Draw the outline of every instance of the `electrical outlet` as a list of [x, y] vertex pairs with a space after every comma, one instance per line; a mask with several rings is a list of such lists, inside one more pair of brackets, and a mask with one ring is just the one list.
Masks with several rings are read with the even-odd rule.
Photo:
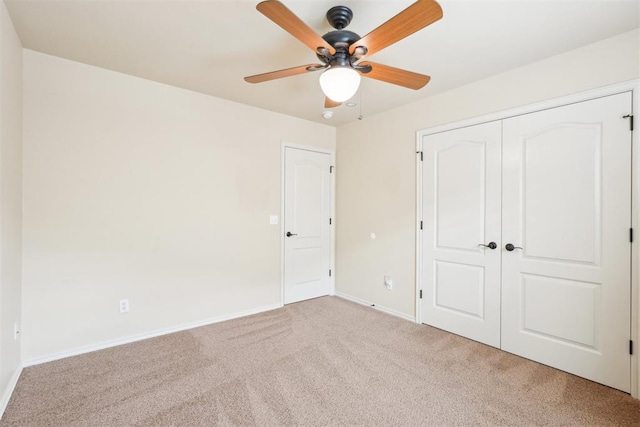
[[385, 275], [384, 278], [384, 283], [387, 290], [392, 290], [393, 288], [393, 284], [392, 280], [390, 276]]
[[124, 299], [119, 301], [119, 309], [120, 313], [125, 313], [129, 312], [129, 301], [128, 299]]
[[17, 340], [20, 332], [19, 325], [18, 321], [17, 323], [16, 321], [14, 324], [14, 340]]

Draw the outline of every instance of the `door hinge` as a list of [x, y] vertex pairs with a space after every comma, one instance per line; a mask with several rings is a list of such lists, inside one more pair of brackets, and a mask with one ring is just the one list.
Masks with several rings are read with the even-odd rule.
[[329, 273], [329, 277], [333, 276], [332, 275], [332, 271], [330, 268]]
[[329, 224], [332, 225], [332, 218], [329, 219]]
[[420, 221], [420, 230], [423, 230], [423, 221]]
[[334, 166], [330, 166], [330, 173], [334, 172], [333, 171]]
[[633, 232], [633, 228], [630, 228], [629, 231], [629, 241], [632, 242], [633, 242], [634, 235]]
[[420, 290], [419, 294], [419, 298], [422, 299], [422, 292], [424, 291]]
[[630, 130], [633, 131], [634, 129], [634, 116], [632, 115], [626, 115], [621, 118], [626, 118], [630, 119]]
[[421, 151], [417, 151], [416, 154], [420, 154], [420, 160], [423, 161], [423, 152]]
[[632, 355], [633, 355], [633, 342], [631, 339], [629, 342], [629, 354]]

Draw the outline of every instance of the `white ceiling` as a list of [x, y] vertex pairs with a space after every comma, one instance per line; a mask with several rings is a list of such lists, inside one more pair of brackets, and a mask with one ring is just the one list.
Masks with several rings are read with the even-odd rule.
[[[416, 91], [364, 78], [361, 90], [353, 99], [361, 105], [351, 108], [344, 106], [333, 109], [334, 117], [328, 120], [321, 118], [324, 98], [318, 83], [318, 72], [257, 84], [244, 83], [245, 76], [318, 62], [314, 53], [256, 10], [257, 1], [171, 0], [4, 0], [25, 48], [34, 50], [254, 106], [335, 126], [357, 119], [361, 109], [365, 117], [520, 66], [640, 27], [640, 0], [471, 0], [441, 0], [444, 19], [370, 57], [373, 61], [429, 75], [433, 78], [425, 88]], [[338, 4], [349, 6], [355, 13], [349, 29], [363, 36], [411, 4], [412, 0], [383, 1], [343, 0], [283, 0], [284, 4], [321, 35], [332, 29], [323, 17], [329, 8]]]

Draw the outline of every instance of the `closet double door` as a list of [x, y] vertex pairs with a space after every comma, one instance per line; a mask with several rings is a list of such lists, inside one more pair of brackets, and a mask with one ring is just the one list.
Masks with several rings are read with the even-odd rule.
[[422, 322], [607, 385], [628, 392], [630, 388], [630, 330], [631, 248], [629, 236], [631, 223], [631, 134], [628, 121], [621, 117], [631, 112], [631, 92], [597, 99], [426, 136], [422, 140], [423, 159], [422, 188], [422, 283], [421, 318]]

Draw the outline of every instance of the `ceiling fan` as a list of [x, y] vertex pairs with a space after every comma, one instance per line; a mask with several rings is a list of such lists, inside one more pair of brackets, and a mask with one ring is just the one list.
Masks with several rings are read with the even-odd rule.
[[326, 17], [330, 24], [334, 29], [321, 37], [278, 0], [266, 0], [257, 5], [256, 9], [314, 51], [322, 64], [311, 64], [245, 77], [246, 82], [257, 83], [317, 71], [324, 70], [320, 77], [320, 85], [325, 95], [325, 108], [336, 107], [353, 96], [358, 88], [361, 75], [370, 78], [416, 90], [425, 86], [430, 80], [429, 76], [389, 66], [362, 60], [374, 54], [442, 18], [443, 14], [441, 7], [435, 0], [419, 0], [363, 37], [345, 29], [349, 24], [353, 16], [352, 10], [345, 6], [335, 6], [328, 11]]

